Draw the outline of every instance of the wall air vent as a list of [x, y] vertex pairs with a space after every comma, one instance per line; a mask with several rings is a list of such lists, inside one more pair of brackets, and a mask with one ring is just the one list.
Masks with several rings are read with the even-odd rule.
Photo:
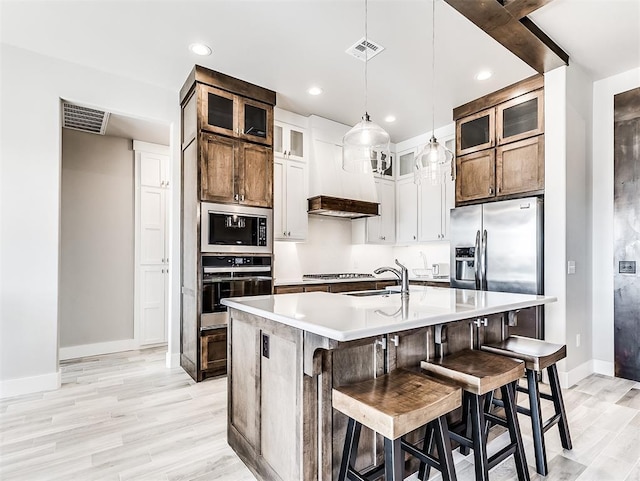
[[364, 62], [365, 59], [370, 60], [384, 50], [383, 46], [375, 42], [370, 39], [367, 40], [363, 37], [357, 42], [346, 50], [345, 52]]
[[77, 105], [63, 101], [63, 127], [67, 128], [95, 134], [104, 135], [110, 113]]

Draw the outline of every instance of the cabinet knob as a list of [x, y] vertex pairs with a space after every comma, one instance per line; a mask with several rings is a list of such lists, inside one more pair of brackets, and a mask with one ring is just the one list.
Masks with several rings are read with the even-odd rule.
[[489, 194], [493, 194], [493, 188], [491, 187], [490, 186], [488, 190]]
[[291, 231], [287, 232], [287, 236], [291, 237], [289, 236], [291, 236], [291, 232], [289, 232]]
[[238, 201], [239, 199], [239, 194], [234, 194], [234, 200]]
[[166, 181], [165, 183], [165, 187], [169, 187], [169, 181]]
[[287, 232], [285, 231], [283, 231], [283, 236], [287, 236]]
[[161, 181], [160, 185], [162, 186], [160, 187], [164, 187], [165, 183], [164, 181]]
[[416, 236], [414, 234], [413, 239], [414, 240], [416, 240]]
[[242, 194], [240, 196], [240, 201], [244, 201], [245, 200], [245, 196], [246, 195]]

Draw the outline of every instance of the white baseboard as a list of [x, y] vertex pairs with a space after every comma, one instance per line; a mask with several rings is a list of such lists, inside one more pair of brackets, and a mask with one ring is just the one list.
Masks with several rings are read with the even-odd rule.
[[83, 357], [92, 356], [125, 351], [138, 349], [139, 346], [135, 339], [127, 339], [115, 341], [66, 347], [61, 347], [59, 350], [59, 360], [65, 360], [74, 359]]
[[596, 373], [613, 377], [615, 376], [615, 366], [613, 362], [604, 361], [595, 359], [593, 361], [593, 369], [594, 373]]
[[[594, 372], [593, 365], [593, 360], [589, 360], [569, 371], [558, 371], [558, 378], [562, 389], [567, 389], [574, 385]], [[548, 382], [545, 369], [544, 376], [545, 382]]]
[[180, 353], [175, 353], [167, 352], [166, 355], [166, 366], [167, 368], [171, 368], [180, 367]]
[[0, 398], [12, 397], [37, 392], [55, 390], [61, 387], [61, 369], [55, 372], [42, 375], [0, 381]]

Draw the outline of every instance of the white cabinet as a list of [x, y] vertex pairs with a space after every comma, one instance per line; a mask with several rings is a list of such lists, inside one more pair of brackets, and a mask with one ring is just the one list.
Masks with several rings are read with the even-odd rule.
[[293, 160], [304, 161], [306, 158], [306, 133], [305, 129], [276, 120], [274, 123], [274, 137], [273, 146], [274, 156]]
[[418, 189], [412, 178], [398, 180], [396, 184], [396, 208], [397, 230], [397, 244], [404, 244], [417, 242], [418, 238]]
[[306, 239], [308, 227], [307, 204], [307, 163], [281, 158], [274, 158], [274, 240], [289, 240], [302, 241]]
[[[397, 195], [397, 243], [404, 244], [418, 242], [436, 241], [449, 239], [449, 210], [454, 207], [455, 197], [455, 183], [447, 174], [445, 184], [439, 184], [435, 185], [425, 182], [418, 186], [414, 184], [414, 177], [413, 173], [415, 156], [422, 147], [417, 147], [397, 153], [398, 162], [399, 178], [396, 185]], [[453, 137], [443, 141], [450, 150], [454, 145]]]
[[137, 174], [136, 215], [137, 232], [136, 237], [136, 301], [137, 309], [135, 325], [135, 336], [139, 345], [159, 344], [167, 342], [167, 314], [169, 270], [167, 206], [170, 197], [169, 166], [169, 156], [161, 153], [166, 147], [134, 141]]
[[395, 244], [395, 182], [381, 179], [375, 179], [375, 185], [378, 196], [379, 208], [379, 216], [366, 218], [366, 242], [376, 244]]

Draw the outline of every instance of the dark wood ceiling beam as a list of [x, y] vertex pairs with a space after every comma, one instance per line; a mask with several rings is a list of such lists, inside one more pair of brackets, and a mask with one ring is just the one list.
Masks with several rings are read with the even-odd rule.
[[504, 7], [513, 17], [517, 19], [521, 19], [525, 17], [534, 11], [547, 4], [553, 0], [505, 0], [501, 3], [503, 3]]
[[[568, 55], [531, 21], [527, 17], [521, 18], [513, 15], [507, 8], [508, 2], [504, 6], [497, 0], [444, 0], [451, 6], [468, 19], [538, 72], [543, 73], [564, 65], [568, 65]], [[519, 11], [525, 9], [525, 0], [514, 0], [511, 2], [513, 11]], [[545, 0], [537, 0], [537, 3], [541, 3]], [[519, 8], [515, 2], [521, 3]], [[546, 0], [546, 4], [552, 0]], [[534, 5], [529, 5], [530, 9]]]

